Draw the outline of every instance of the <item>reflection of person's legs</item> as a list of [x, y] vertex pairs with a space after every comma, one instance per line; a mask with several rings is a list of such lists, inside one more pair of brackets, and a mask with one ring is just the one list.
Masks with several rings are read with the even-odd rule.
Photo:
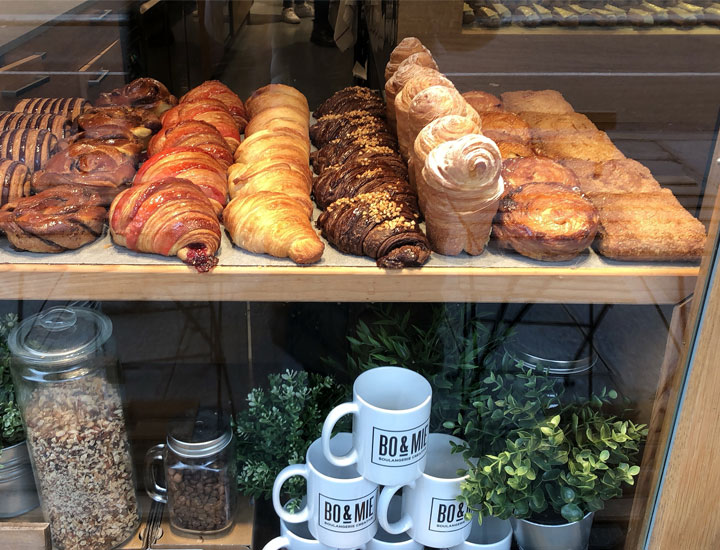
[[300, 18], [312, 17], [314, 13], [313, 7], [303, 0], [296, 0], [293, 6], [293, 0], [283, 0], [282, 9], [282, 15], [283, 21], [293, 24], [300, 24]]
[[326, 47], [334, 47], [333, 29], [328, 20], [329, 14], [329, 4], [330, 0], [315, 0], [315, 17], [313, 23], [313, 28], [311, 36], [311, 40], [314, 44]]

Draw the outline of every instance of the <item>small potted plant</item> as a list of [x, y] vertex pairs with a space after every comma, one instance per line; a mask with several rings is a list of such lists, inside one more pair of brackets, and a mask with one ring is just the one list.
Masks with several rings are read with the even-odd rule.
[[25, 438], [25, 434], [20, 414], [15, 397], [14, 388], [10, 373], [10, 355], [7, 345], [7, 337], [10, 331], [17, 323], [17, 317], [9, 313], [0, 322], [0, 518], [8, 518], [20, 515], [38, 506], [39, 504]]
[[[255, 517], [253, 533], [253, 548], [260, 548], [279, 532], [279, 523], [270, 500], [274, 481], [278, 473], [286, 466], [303, 462], [308, 448], [313, 441], [320, 437], [324, 420], [330, 410], [346, 399], [348, 389], [337, 384], [332, 377], [287, 370], [283, 373], [268, 376], [268, 389], [254, 388], [247, 397], [247, 408], [239, 413], [236, 418], [238, 485], [239, 492], [253, 498], [255, 503]], [[303, 481], [296, 476], [285, 485], [288, 509], [298, 504], [304, 493]]]
[[[455, 450], [464, 454], [468, 467], [468, 480], [464, 483], [460, 499], [480, 516], [493, 516], [511, 520], [518, 543], [524, 550], [545, 549], [549, 540], [557, 548], [582, 550], [587, 547], [594, 512], [603, 509], [605, 501], [620, 496], [624, 484], [632, 485], [638, 472], [639, 449], [647, 434], [646, 426], [603, 412], [617, 396], [615, 391], [604, 391], [588, 400], [563, 404], [562, 399], [562, 384], [537, 372], [511, 368], [491, 371], [472, 394], [469, 406], [453, 420], [445, 422], [445, 427], [465, 439], [466, 444]], [[506, 355], [503, 363], [506, 368], [511, 361]]]

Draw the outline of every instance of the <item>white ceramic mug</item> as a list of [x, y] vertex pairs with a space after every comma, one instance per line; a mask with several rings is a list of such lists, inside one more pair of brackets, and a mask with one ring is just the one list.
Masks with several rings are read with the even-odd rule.
[[330, 550], [330, 547], [323, 545], [313, 537], [309, 530], [307, 522], [293, 524], [280, 520], [280, 536], [269, 541], [263, 548], [263, 550], [278, 550], [282, 548], [289, 550]]
[[510, 550], [512, 541], [512, 527], [509, 520], [504, 520], [491, 516], [483, 517], [482, 525], [478, 523], [477, 517], [473, 517], [471, 531], [467, 540], [463, 543], [452, 547], [450, 550]]
[[[408, 533], [394, 534], [389, 533], [379, 526], [376, 535], [366, 546], [366, 550], [423, 550], [423, 546], [409, 537]], [[402, 504], [399, 496], [392, 498], [389, 506], [388, 517], [391, 522], [399, 520], [402, 512], [401, 508]]]
[[[288, 523], [299, 523], [307, 521], [309, 530], [313, 537], [326, 546], [345, 549], [361, 547], [372, 539], [377, 530], [376, 512], [378, 488], [376, 484], [363, 478], [354, 466], [337, 466], [328, 462], [323, 455], [321, 440], [319, 439], [312, 443], [307, 452], [305, 464], [291, 465], [282, 470], [275, 480], [273, 488], [273, 503], [276, 512], [281, 519]], [[280, 494], [283, 483], [290, 478], [297, 475], [304, 477], [307, 482], [307, 494], [306, 505], [299, 512], [291, 514], [283, 508], [280, 502]], [[331, 450], [335, 453], [347, 453], [352, 445], [352, 436], [348, 433], [339, 433], [330, 442]]]
[[[323, 452], [328, 461], [338, 466], [357, 465], [358, 472], [367, 479], [381, 485], [404, 484], [418, 478], [425, 467], [432, 393], [431, 387], [427, 380], [416, 372], [398, 367], [377, 367], [364, 372], [355, 381], [353, 388], [353, 401], [342, 404], [332, 410], [324, 422], [322, 433]], [[344, 456], [339, 456], [329, 448], [329, 442], [334, 427], [338, 420], [348, 414], [353, 414], [353, 441], [352, 450]]]
[[[381, 525], [387, 532], [395, 534], [405, 532], [414, 540], [425, 546], [436, 548], [446, 548], [458, 545], [467, 539], [471, 530], [471, 520], [465, 519], [466, 509], [465, 505], [456, 499], [461, 492], [461, 484], [468, 476], [458, 476], [457, 470], [468, 468], [460, 453], [452, 454], [450, 440], [459, 445], [463, 444], [463, 440], [444, 434], [430, 434], [428, 438], [428, 453], [425, 471], [418, 479], [403, 486], [399, 485], [385, 487], [381, 493], [378, 505], [378, 519]], [[402, 488], [402, 518], [393, 524], [388, 521], [388, 507], [393, 495]]]

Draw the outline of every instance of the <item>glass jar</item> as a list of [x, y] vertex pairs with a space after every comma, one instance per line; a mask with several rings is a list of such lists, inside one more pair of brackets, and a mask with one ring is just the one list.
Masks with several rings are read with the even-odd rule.
[[27, 442], [44, 517], [50, 524], [53, 547], [62, 550], [103, 550], [112, 548], [131, 537], [140, 523], [131, 458], [121, 399], [117, 382], [117, 362], [111, 337], [112, 325], [109, 318], [91, 309], [78, 307], [55, 307], [23, 320], [9, 335], [8, 343], [12, 356], [11, 368], [18, 401], [27, 433]]
[[[222, 415], [214, 411], [202, 410], [193, 421], [177, 421], [172, 424], [165, 443], [152, 447], [146, 455], [145, 484], [148, 495], [154, 500], [168, 504], [171, 526], [179, 531], [196, 534], [214, 534], [228, 529], [234, 521], [237, 500], [236, 469], [233, 434], [229, 424]], [[159, 485], [155, 476], [155, 464], [162, 461], [166, 486]]]

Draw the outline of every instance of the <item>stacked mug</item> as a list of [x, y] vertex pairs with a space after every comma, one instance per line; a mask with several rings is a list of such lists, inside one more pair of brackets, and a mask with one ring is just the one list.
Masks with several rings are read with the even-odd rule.
[[[470, 541], [473, 520], [466, 519], [466, 506], [457, 500], [464, 478], [456, 472], [466, 467], [461, 455], [452, 453], [451, 442], [460, 445], [464, 442], [453, 436], [429, 433], [432, 390], [427, 380], [416, 372], [398, 367], [378, 367], [362, 373], [354, 382], [352, 402], [342, 404], [331, 411], [324, 423], [321, 437], [309, 446], [305, 464], [288, 465], [276, 478], [273, 489], [273, 505], [281, 520], [281, 536], [269, 542], [263, 550], [317, 550], [340, 549], [397, 550], [421, 550], [422, 546], [460, 550], [476, 550], [480, 548], [509, 549], [511, 536], [508, 522], [506, 544], [487, 546]], [[307, 494], [301, 511], [291, 513], [281, 505], [280, 496], [282, 485], [293, 476], [303, 476], [307, 483]], [[352, 433], [331, 434], [337, 422], [348, 413], [353, 415]], [[396, 495], [402, 488], [402, 496]]]

